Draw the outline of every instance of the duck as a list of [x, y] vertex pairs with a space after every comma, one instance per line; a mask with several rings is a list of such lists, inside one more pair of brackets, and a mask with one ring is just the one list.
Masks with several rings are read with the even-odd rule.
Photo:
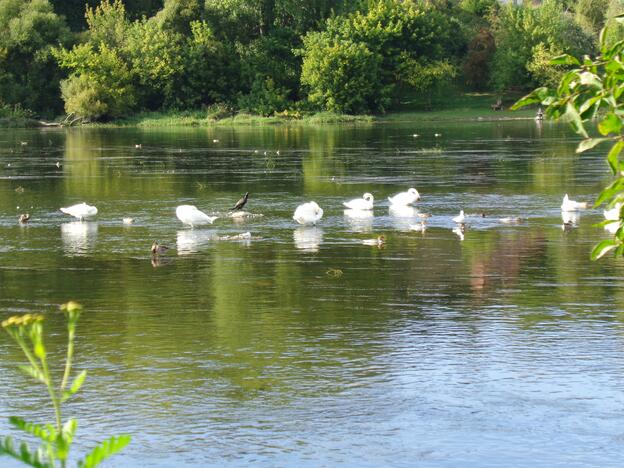
[[427, 228], [426, 227], [426, 223], [423, 221], [422, 220], [420, 224], [410, 225], [409, 228], [411, 231], [420, 232], [425, 232]]
[[361, 242], [365, 245], [367, 245], [380, 247], [385, 244], [385, 237], [384, 235], [380, 235], [375, 239], [366, 239]]
[[414, 188], [410, 188], [405, 192], [401, 192], [397, 194], [392, 197], [388, 197], [389, 202], [393, 205], [411, 205], [417, 201], [421, 198], [419, 192]]
[[82, 221], [85, 219], [95, 216], [98, 212], [97, 207], [89, 205], [84, 202], [67, 207], [63, 207], [59, 210], [64, 213], [72, 216]]
[[460, 212], [458, 216], [452, 218], [452, 219], [455, 223], [462, 224], [465, 222], [465, 215], [463, 210], [460, 210]]
[[230, 211], [236, 211], [240, 210], [244, 207], [248, 200], [249, 194], [249, 192], [246, 192], [243, 197], [241, 197]]
[[208, 224], [212, 224], [218, 217], [214, 216], [210, 216], [206, 214], [199, 210], [196, 206], [190, 205], [181, 205], [176, 208], [176, 217], [184, 224], [186, 224], [192, 227]]
[[368, 193], [364, 193], [362, 198], [358, 198], [342, 203], [346, 208], [354, 210], [372, 210], [373, 208], [374, 198], [372, 194]]
[[587, 202], [579, 202], [569, 199], [567, 192], [564, 196], [561, 208], [562, 211], [577, 211], [581, 209], [585, 209], [589, 206]]
[[503, 218], [500, 218], [499, 221], [504, 224], [519, 224], [523, 222], [522, 218], [518, 217], [507, 217]]
[[305, 225], [311, 224], [314, 225], [322, 218], [323, 214], [323, 210], [315, 201], [310, 201], [310, 202], [299, 205], [296, 209], [293, 216], [293, 220], [300, 224]]
[[30, 214], [26, 213], [27, 214], [21, 214], [18, 219], [18, 222], [21, 224], [27, 224], [30, 219]]
[[465, 238], [465, 228], [463, 224], [461, 225], [453, 228], [452, 231], [455, 234], [459, 237], [460, 241], [463, 241]]
[[154, 241], [151, 247], [151, 254], [154, 255], [158, 255], [166, 253], [167, 250], [169, 250], [169, 247], [164, 245], [159, 244], [157, 241]]
[[135, 218], [128, 217], [124, 217], [122, 220], [123, 224], [128, 225], [133, 224], [135, 220], [133, 219]]

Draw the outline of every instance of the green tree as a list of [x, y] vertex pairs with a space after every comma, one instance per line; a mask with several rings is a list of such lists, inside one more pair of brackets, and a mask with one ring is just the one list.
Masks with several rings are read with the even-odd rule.
[[[403, 2], [396, 0], [377, 1], [365, 12], [359, 12], [327, 20], [324, 31], [307, 33], [302, 51], [303, 63], [301, 81], [309, 90], [310, 100], [329, 109], [384, 111], [393, 99], [408, 92], [427, 93], [437, 81], [429, 78], [434, 76], [450, 78], [456, 74], [453, 59], [457, 58], [465, 43], [456, 20], [447, 11], [425, 2]], [[339, 73], [336, 78], [323, 76], [328, 73]], [[445, 76], [440, 71], [449, 72]]]
[[331, 111], [349, 113], [356, 113], [367, 112], [384, 108], [388, 102], [388, 98], [381, 86], [379, 70], [382, 62], [381, 56], [371, 51], [364, 43], [345, 40], [339, 41], [332, 38], [326, 33], [309, 33], [304, 40], [303, 64], [301, 82], [310, 88], [309, 100], [324, 109]]
[[55, 14], [48, 0], [0, 0], [0, 75], [0, 102], [20, 106], [36, 111], [49, 113], [61, 111], [62, 106], [58, 91], [61, 74], [52, 54], [53, 47], [59, 44], [67, 44], [70, 39], [69, 31], [62, 17]]
[[[526, 5], [519, 6], [508, 4], [499, 9], [491, 18], [496, 47], [492, 62], [491, 73], [493, 87], [501, 91], [510, 88], [528, 88], [540, 85], [540, 81], [547, 72], [544, 67], [536, 63], [530, 65], [537, 51], [542, 55], [537, 59], [542, 62], [544, 54], [549, 54], [549, 59], [563, 52], [578, 55], [593, 51], [593, 38], [575, 23], [571, 15], [565, 12], [560, 0], [545, 0], [541, 6], [537, 7]], [[552, 68], [549, 79], [558, 80], [558, 69]]]

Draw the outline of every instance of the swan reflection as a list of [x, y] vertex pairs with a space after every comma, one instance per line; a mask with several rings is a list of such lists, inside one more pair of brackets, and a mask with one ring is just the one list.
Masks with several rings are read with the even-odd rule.
[[98, 226], [97, 222], [75, 221], [61, 224], [61, 234], [64, 250], [66, 255], [77, 256], [86, 255], [94, 249], [97, 236]]
[[302, 250], [312, 252], [318, 252], [320, 244], [322, 243], [323, 235], [323, 230], [318, 227], [301, 227], [294, 230], [293, 235], [295, 247]]
[[211, 230], [205, 230], [179, 230], [177, 233], [176, 246], [178, 255], [186, 255], [198, 252], [201, 248], [209, 243], [216, 238], [215, 232]]
[[389, 214], [393, 219], [393, 223], [396, 229], [403, 231], [409, 231], [411, 226], [415, 224], [415, 220], [419, 212], [417, 208], [411, 206], [391, 205], [389, 208]]
[[562, 211], [561, 214], [562, 220], [564, 225], [572, 225], [577, 226], [580, 221], [580, 212], [576, 211]]
[[373, 225], [374, 215], [372, 210], [344, 209], [344, 215], [351, 230], [355, 232], [371, 232]]

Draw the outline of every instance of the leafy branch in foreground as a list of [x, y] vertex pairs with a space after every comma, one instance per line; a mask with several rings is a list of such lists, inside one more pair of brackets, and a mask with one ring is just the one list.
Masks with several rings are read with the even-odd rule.
[[[605, 203], [608, 209], [604, 210], [605, 221], [600, 223], [613, 237], [602, 241], [593, 248], [591, 258], [596, 260], [613, 250], [616, 257], [624, 255], [624, 173], [622, 169], [621, 154], [624, 147], [624, 107], [622, 101], [624, 90], [624, 39], [609, 45], [605, 27], [599, 35], [600, 54], [593, 58], [586, 55], [580, 60], [573, 56], [566, 54], [557, 57], [551, 61], [551, 65], [559, 65], [574, 67], [562, 76], [557, 89], [538, 88], [515, 103], [512, 109], [516, 109], [532, 104], [539, 103], [546, 106], [546, 115], [552, 118], [564, 120], [570, 123], [575, 132], [584, 138], [575, 151], [580, 154], [605, 142], [611, 145], [606, 158], [614, 178], [613, 182], [603, 189], [595, 203], [595, 208]], [[597, 119], [597, 129], [601, 137], [590, 137], [586, 129], [586, 123]], [[624, 14], [614, 18], [619, 24], [624, 24]]]
[[[28, 363], [18, 367], [27, 375], [45, 386], [51, 400], [55, 415], [55, 423], [44, 425], [28, 422], [18, 417], [10, 417], [9, 421], [11, 425], [41, 440], [41, 445], [36, 449], [31, 449], [25, 442], [16, 447], [11, 437], [0, 437], [0, 454], [12, 457], [28, 465], [39, 468], [54, 468], [58, 466], [65, 467], [68, 459], [70, 450], [77, 428], [77, 420], [72, 418], [62, 423], [61, 405], [79, 391], [86, 378], [86, 370], [79, 373], [68, 387], [71, 374], [76, 326], [82, 311], [82, 305], [72, 301], [61, 306], [61, 310], [67, 320], [68, 338], [67, 352], [62, 380], [58, 387], [52, 382], [43, 337], [43, 326], [44, 316], [40, 314], [28, 314], [20, 316], [14, 316], [2, 322], [2, 328], [13, 338], [23, 351]], [[88, 468], [96, 466], [102, 461], [120, 451], [131, 441], [130, 436], [122, 435], [107, 439], [99, 444], [82, 460], [77, 463], [79, 467]]]

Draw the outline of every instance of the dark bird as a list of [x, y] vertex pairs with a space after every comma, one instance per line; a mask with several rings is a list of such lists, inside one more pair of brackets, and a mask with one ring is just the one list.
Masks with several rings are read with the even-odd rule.
[[152, 255], [157, 255], [166, 253], [166, 251], [170, 248], [164, 245], [160, 245], [157, 241], [154, 241], [152, 245], [151, 250]]
[[30, 219], [30, 214], [26, 213], [27, 214], [21, 214], [18, 219], [19, 223], [22, 224], [27, 224]]
[[244, 207], [248, 200], [249, 192], [246, 192], [244, 196], [240, 199], [238, 201], [235, 205], [231, 210], [231, 211], [235, 211], [240, 210]]

